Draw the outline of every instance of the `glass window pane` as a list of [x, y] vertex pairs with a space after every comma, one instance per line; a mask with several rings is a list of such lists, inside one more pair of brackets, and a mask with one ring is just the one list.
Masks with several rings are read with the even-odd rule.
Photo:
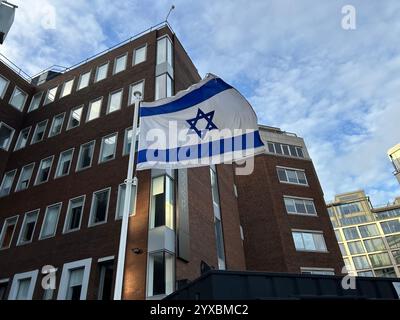
[[32, 138], [31, 144], [39, 142], [43, 140], [47, 125], [47, 120], [37, 123], [34, 134]]
[[357, 256], [352, 258], [356, 269], [358, 270], [365, 269], [369, 269], [370, 267], [370, 265], [366, 256]]
[[96, 82], [100, 81], [106, 78], [107, 77], [108, 67], [108, 62], [98, 67], [97, 69], [95, 81]]
[[356, 227], [349, 227], [351, 228], [347, 228], [343, 229], [344, 234], [346, 239], [348, 240], [359, 239], [359, 237], [358, 232]]
[[9, 81], [1, 76], [0, 77], [0, 98], [3, 99], [7, 88], [9, 83]]
[[122, 88], [121, 90], [111, 93], [109, 98], [108, 113], [119, 110], [121, 108], [122, 96]]
[[30, 164], [28, 165], [23, 167], [21, 171], [19, 179], [15, 190], [16, 192], [19, 191], [24, 190], [28, 188], [33, 171], [34, 167], [34, 164]]
[[307, 185], [307, 181], [306, 177], [305, 172], [301, 171], [297, 171], [298, 182], [301, 184]]
[[359, 226], [359, 230], [362, 237], [368, 237], [375, 236], [379, 235], [379, 231], [376, 225], [375, 224], [371, 224], [369, 225]]
[[285, 170], [288, 177], [288, 181], [292, 183], [298, 183], [298, 181], [296, 171], [292, 170], [287, 170], [287, 169]]
[[16, 295], [15, 299], [18, 300], [28, 300], [29, 298], [29, 290], [32, 278], [26, 278], [26, 279], [22, 279], [18, 280], [18, 286]]
[[5, 124], [0, 122], [0, 149], [5, 149], [7, 152], [11, 144], [12, 138], [14, 133], [14, 129]]
[[145, 61], [146, 60], [146, 56], [147, 46], [142, 46], [142, 47], [135, 49], [134, 60], [134, 65], [138, 64]]
[[41, 234], [41, 239], [45, 238], [50, 237], [55, 235], [56, 231], [59, 214], [61, 208], [61, 204], [59, 204], [48, 207], [46, 211]]
[[94, 193], [93, 198], [91, 213], [91, 224], [95, 224], [103, 222], [105, 222], [107, 218], [108, 205], [109, 195], [109, 189], [105, 190], [104, 190]]
[[293, 201], [295, 202], [296, 210], [297, 213], [301, 213], [303, 214], [307, 213], [305, 205], [304, 200], [296, 199]]
[[83, 109], [83, 106], [71, 110], [70, 117], [68, 125], [68, 129], [74, 128], [80, 125], [81, 118]]
[[90, 75], [91, 72], [90, 71], [81, 75], [79, 81], [77, 89], [78, 90], [82, 89], [88, 86], [89, 85]]
[[72, 79], [64, 83], [60, 96], [61, 98], [66, 96], [70, 94], [72, 92], [73, 82], [74, 84], [74, 79]]
[[25, 105], [26, 100], [27, 98], [27, 94], [17, 87], [15, 87], [13, 94], [10, 100], [10, 104], [19, 110], [22, 111]]
[[287, 182], [288, 180], [286, 174], [286, 170], [282, 168], [278, 168], [277, 170], [280, 183], [281, 182]]
[[400, 224], [399, 220], [391, 220], [389, 221], [381, 222], [381, 226], [382, 228], [384, 233], [387, 234], [393, 233], [400, 232]]
[[57, 135], [61, 132], [64, 120], [65, 113], [54, 117], [53, 120], [51, 128], [49, 133], [49, 137], [51, 137]]
[[116, 74], [120, 72], [125, 70], [126, 69], [127, 55], [126, 53], [125, 55], [118, 57], [115, 59], [114, 74]]
[[100, 115], [102, 100], [102, 98], [100, 98], [90, 102], [89, 107], [87, 122], [95, 119], [99, 117]]
[[377, 238], [373, 239], [363, 240], [367, 251], [370, 252], [386, 250], [383, 240], [380, 238]]
[[167, 39], [165, 36], [157, 41], [157, 64], [160, 64], [167, 61]]
[[130, 87], [130, 92], [129, 105], [132, 105], [135, 101], [135, 97], [134, 95], [137, 91], [141, 93], [143, 99], [144, 91], [144, 83], [142, 80], [141, 82], [134, 84], [133, 83]]
[[58, 87], [54, 87], [52, 88], [47, 91], [46, 98], [45, 97], [44, 105], [48, 104], [52, 102], [54, 102], [56, 95]]
[[314, 202], [310, 200], [305, 200], [306, 210], [308, 214], [316, 214], [315, 205], [314, 207]]
[[[119, 185], [118, 194], [117, 213], [117, 214], [116, 218], [119, 219], [123, 217], [124, 204], [126, 191], [126, 186], [124, 183]], [[131, 202], [129, 212], [130, 215], [134, 214], [136, 197], [136, 187], [132, 186]]]
[[100, 162], [103, 162], [111, 160], [115, 158], [116, 143], [117, 139], [117, 135], [113, 134], [102, 139], [101, 153], [100, 158]]
[[70, 167], [72, 162], [73, 154], [74, 150], [68, 150], [61, 153], [60, 156], [57, 167], [55, 177], [59, 177], [64, 176], [69, 174]]
[[40, 93], [35, 94], [32, 99], [29, 107], [28, 112], [38, 109], [40, 104], [43, 93], [44, 92], [40, 92]]
[[377, 254], [374, 254], [369, 256], [372, 264], [374, 268], [378, 267], [389, 266], [392, 264], [389, 256], [388, 253], [381, 253]]
[[77, 169], [80, 170], [87, 168], [91, 166], [94, 148], [94, 142], [90, 142], [81, 146], [79, 157], [77, 165]]
[[356, 241], [354, 242], [348, 242], [348, 247], [351, 254], [360, 254], [365, 252], [365, 251], [361, 242], [362, 241]]
[[167, 78], [166, 74], [162, 74], [162, 75], [156, 77], [156, 87], [155, 92], [156, 90], [155, 99], [156, 100], [161, 99], [166, 97], [167, 95], [167, 91], [166, 84], [167, 86], [166, 79]]
[[43, 183], [48, 181], [52, 164], [53, 159], [52, 156], [41, 161], [39, 167], [36, 179], [36, 183], [34, 184], [38, 184]]
[[31, 128], [30, 126], [29, 128], [22, 129], [18, 137], [14, 150], [18, 150], [24, 148], [27, 144], [28, 139]]
[[8, 195], [10, 193], [14, 178], [16, 174], [16, 170], [15, 170], [5, 173], [0, 187], [0, 197]]
[[284, 198], [284, 199], [286, 210], [289, 213], [296, 213], [296, 209], [295, 204], [293, 199], [289, 198]]

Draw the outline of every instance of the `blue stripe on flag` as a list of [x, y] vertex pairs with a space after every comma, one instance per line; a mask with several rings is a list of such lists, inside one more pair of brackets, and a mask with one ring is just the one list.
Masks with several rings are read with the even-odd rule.
[[229, 84], [225, 83], [222, 79], [218, 78], [210, 80], [200, 87], [190, 92], [178, 99], [173, 101], [166, 104], [155, 107], [147, 107], [141, 106], [140, 111], [140, 117], [152, 116], [160, 114], [170, 113], [180, 111], [189, 108], [202, 102], [208, 99], [221, 92], [232, 88]]
[[[155, 149], [146, 149], [138, 151], [138, 163], [142, 163], [152, 161], [162, 162], [163, 163], [184, 161], [205, 158], [223, 154], [228, 152], [239, 151], [260, 147], [264, 145], [260, 136], [259, 131], [255, 131], [255, 132], [244, 134], [243, 135], [219, 140], [206, 142], [206, 143], [163, 150]], [[148, 155], [149, 155], [155, 158], [149, 160]], [[254, 142], [248, 145], [249, 141]]]

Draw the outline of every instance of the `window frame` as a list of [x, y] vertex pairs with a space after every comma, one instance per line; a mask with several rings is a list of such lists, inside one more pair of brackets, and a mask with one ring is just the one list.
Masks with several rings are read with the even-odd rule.
[[[296, 185], [300, 186], [309, 187], [309, 185], [305, 170], [306, 169], [293, 168], [281, 166], [276, 166], [276, 169], [279, 182], [282, 183]], [[289, 177], [287, 173], [287, 171], [294, 171], [298, 182], [293, 182], [289, 181]], [[280, 169], [284, 170], [287, 181], [284, 181], [280, 179], [279, 173], [279, 169]], [[301, 183], [298, 175], [298, 172], [302, 172], [304, 175], [305, 180], [306, 182], [305, 184]]]
[[[323, 231], [315, 230], [307, 230], [297, 229], [293, 229], [291, 230], [292, 236], [292, 240], [294, 245], [294, 249], [298, 252], [304, 252], [323, 253], [329, 253], [329, 251], [327, 247], [326, 241], [324, 237], [324, 233]], [[304, 245], [304, 249], [301, 249], [296, 247], [296, 243], [293, 235], [295, 233], [300, 233], [302, 237], [303, 246], [305, 243], [303, 236], [304, 233], [312, 234], [312, 235], [316, 234], [321, 235], [324, 243], [325, 250], [317, 250], [319, 249], [314, 250], [306, 249]], [[313, 242], [314, 240], [314, 238], [313, 236]], [[314, 246], [316, 243], [314, 242]]]
[[2, 121], [0, 121], [0, 129], [3, 126], [8, 127], [6, 128], [11, 129], [12, 132], [10, 136], [9, 142], [7, 148], [0, 147], [0, 150], [9, 151], [11, 146], [13, 142], [13, 140], [15, 133], [16, 130], [15, 129], [4, 122]]
[[[8, 217], [4, 220], [0, 235], [0, 251], [3, 250], [9, 249], [11, 247], [18, 224], [19, 220], [19, 215], [13, 215], [15, 216]], [[11, 237], [9, 246], [5, 247], [1, 246], [3, 245], [4, 237], [4, 232], [6, 231], [7, 221], [12, 220], [15, 219], [15, 223], [13, 231]]]
[[[74, 77], [70, 79], [65, 81], [64, 82], [62, 85], [60, 93], [60, 95], [59, 99], [61, 99], [71, 94], [72, 94], [74, 85], [75, 83], [75, 77]], [[68, 94], [64, 94], [65, 87], [67, 83], [70, 83], [68, 82], [72, 82], [71, 89], [69, 93]]]
[[[55, 236], [57, 233], [58, 224], [59, 222], [63, 204], [63, 202], [58, 202], [50, 205], [46, 206], [46, 208], [42, 223], [40, 230], [39, 236], [39, 240], [43, 240], [55, 237]], [[49, 208], [54, 207], [56, 206], [59, 206], [56, 223], [54, 231], [55, 232], [51, 235], [43, 236], [44, 227], [47, 215], [48, 215]]]
[[[40, 160], [36, 175], [35, 182], [34, 181], [34, 186], [37, 186], [48, 182], [51, 176], [51, 172], [54, 160], [54, 155], [47, 157]], [[42, 162], [47, 159], [51, 159], [51, 160], [48, 177], [47, 177], [46, 181], [40, 182], [38, 184], [38, 179], [41, 168]]]
[[[107, 115], [112, 113], [115, 112], [120, 111], [122, 108], [122, 103], [124, 91], [124, 89], [122, 88], [115, 90], [109, 93], [108, 98], [106, 112]], [[110, 112], [110, 107], [111, 99], [112, 95], [117, 93], [120, 92], [121, 92], [121, 96], [120, 103], [118, 109], [111, 111]]]
[[142, 94], [141, 98], [144, 99], [145, 87], [145, 79], [142, 79], [140, 80], [130, 84], [128, 94], [129, 94], [128, 99], [128, 104], [127, 102], [128, 107], [133, 106], [135, 101], [132, 101], [132, 93], [133, 95], [132, 88], [135, 86], [141, 83], [142, 83]]
[[[86, 116], [86, 123], [93, 121], [101, 117], [101, 113], [103, 106], [103, 96], [99, 97], [90, 101], [88, 105], [88, 108]], [[91, 107], [94, 102], [98, 102], [96, 101], [100, 101], [100, 107], [98, 116], [94, 118], [90, 119], [89, 119], [91, 111]]]
[[[33, 242], [35, 232], [39, 217], [40, 213], [40, 209], [34, 209], [36, 210], [32, 210], [25, 213], [24, 216], [22, 224], [20, 228], [19, 236], [18, 237], [16, 247], [21, 246], [29, 244]], [[36, 217], [32, 233], [32, 238], [28, 241], [22, 241], [22, 235], [25, 230], [26, 225], [25, 225], [27, 218], [27, 216], [30, 214], [36, 214]]]
[[[127, 70], [128, 62], [128, 52], [126, 52], [116, 57], [115, 58], [113, 64], [113, 70], [112, 75], [115, 75]], [[117, 60], [124, 57], [125, 57], [125, 64], [123, 69], [117, 72], [116, 73]]]
[[[314, 199], [311, 198], [299, 197], [287, 195], [284, 195], [283, 197], [284, 207], [286, 211], [287, 214], [292, 215], [307, 216], [318, 217], [318, 212], [315, 205]], [[304, 205], [307, 212], [307, 208], [306, 201], [310, 201], [313, 205], [315, 213], [300, 213], [296, 211], [297, 212], [290, 212], [288, 211], [286, 206], [285, 199], [289, 199], [294, 201], [296, 200], [300, 200], [304, 202]], [[294, 207], [296, 208], [295, 204], [294, 202]]]
[[[101, 64], [96, 67], [96, 71], [94, 81], [94, 83], [97, 83], [108, 78], [109, 66], [110, 61], [109, 60]], [[100, 68], [106, 65], [107, 65], [106, 73], [105, 77], [99, 80], [98, 77], [98, 73]]]
[[[43, 95], [43, 91], [39, 92], [33, 95], [28, 108], [28, 113], [36, 110], [39, 109], [42, 101]], [[39, 96], [40, 94], [39, 102], [38, 106], [34, 109], [32, 109], [33, 100], [34, 101], [36, 96]]]
[[18, 273], [14, 275], [8, 297], [8, 300], [16, 300], [19, 288], [20, 281], [23, 280], [30, 278], [30, 285], [29, 287], [27, 300], [31, 300], [33, 296], [34, 291], [36, 284], [37, 278], [39, 271], [40, 270], [35, 270], [31, 271], [22, 273]]
[[7, 194], [3, 195], [0, 194], [0, 198], [8, 196], [13, 188], [15, 177], [17, 173], [18, 170], [17, 169], [13, 169], [8, 171], [3, 174], [3, 177], [0, 184], [0, 192], [1, 192], [4, 186], [4, 182], [5, 182], [4, 178], [5, 178], [7, 174], [12, 173], [13, 173], [13, 176], [11, 185], [10, 190]]
[[[110, 203], [111, 193], [111, 187], [107, 187], [100, 190], [95, 191], [92, 193], [92, 197], [90, 211], [88, 223], [88, 227], [93, 227], [99, 225], [104, 224], [108, 222], [108, 216]], [[94, 207], [95, 195], [98, 193], [105, 192], [103, 191], [107, 191], [108, 195], [107, 196], [107, 204], [105, 216], [105, 220], [100, 222], [94, 222], [92, 221], [94, 217]]]
[[[131, 129], [132, 131], [132, 126], [127, 128], [124, 131], [124, 138], [122, 152], [122, 156], [128, 156], [130, 153], [130, 148], [127, 149], [129, 150], [124, 150], [126, 149], [124, 148], [128, 146], [127, 142], [128, 140], [128, 133]], [[138, 150], [136, 150], [138, 147], [137, 141], [138, 142], [139, 131], [140, 131], [139, 127], [137, 127], [136, 134], [136, 145], [135, 152]], [[133, 135], [133, 132], [132, 133]]]
[[0, 75], [0, 76], [4, 81], [5, 79], [6, 84], [3, 90], [3, 92], [0, 92], [0, 99], [4, 99], [4, 97], [7, 91], [10, 84], [10, 80], [9, 80], [5, 77], [2, 75]]
[[[84, 72], [79, 75], [78, 82], [77, 84], [76, 91], [79, 91], [90, 86], [90, 81], [92, 70], [91, 68], [89, 71]], [[80, 88], [82, 79], [82, 76], [87, 75], [85, 74], [89, 74], [87, 84], [85, 86]]]
[[[115, 159], [116, 157], [117, 146], [118, 140], [118, 132], [114, 132], [101, 138], [100, 152], [99, 153], [98, 164], [101, 164], [106, 163]], [[109, 159], [103, 160], [102, 161], [102, 156], [104, 145], [104, 140], [112, 136], [115, 136], [115, 142], [114, 146], [113, 157]]]
[[[91, 168], [93, 164], [93, 160], [95, 151], [96, 144], [96, 140], [91, 140], [93, 141], [90, 141], [80, 145], [80, 147], [76, 164], [75, 172], [78, 172]], [[80, 160], [82, 153], [82, 151], [83, 147], [93, 143], [93, 152], [92, 150], [90, 165], [86, 167], [82, 168], [79, 168]]]
[[[66, 112], [64, 112], [59, 114], [58, 114], [53, 117], [52, 121], [48, 134], [47, 138], [55, 137], [56, 136], [62, 133], [65, 119]], [[62, 119], [60, 131], [58, 133], [52, 134], [52, 131], [54, 127], [55, 120], [55, 118], [62, 116]]]
[[[19, 133], [16, 141], [14, 147], [14, 151], [22, 150], [23, 149], [29, 145], [29, 140], [32, 127], [33, 126], [28, 126], [30, 127], [26, 127], [22, 129], [21, 129]], [[26, 130], [28, 130], [27, 140], [25, 145], [22, 147], [17, 148], [18, 143], [21, 137], [22, 132]]]
[[[83, 103], [82, 105], [77, 106], [71, 109], [69, 115], [67, 124], [66, 131], [71, 130], [75, 128], [77, 128], [81, 125], [82, 121], [83, 114], [84, 108], [85, 107]], [[82, 108], [81, 115], [80, 114], [79, 124], [77, 126], [71, 127], [72, 117], [74, 111], [81, 108]]]
[[[41, 142], [45, 139], [46, 135], [47, 127], [48, 123], [48, 119], [44, 120], [43, 120], [37, 123], [34, 130], [33, 135], [32, 134], [30, 145], [32, 145]], [[35, 137], [39, 126], [41, 123], [45, 123], [45, 128], [43, 132], [43, 136], [41, 140], [34, 141], [34, 137]]]
[[[25, 108], [27, 100], [29, 96], [26, 92], [16, 85], [15, 85], [12, 93], [9, 100], [9, 105], [21, 112], [23, 112]], [[22, 106], [19, 108], [11, 103], [12, 99], [13, 100], [16, 90], [19, 90], [23, 95], [24, 93], [25, 97], [23, 101]]]
[[[86, 200], [86, 194], [69, 199], [68, 202], [68, 204], [64, 222], [62, 234], [65, 234], [77, 231], [81, 229], [82, 223], [82, 219], [84, 212]], [[82, 210], [79, 223], [79, 227], [72, 229], [68, 229], [66, 228], [69, 221], [70, 216], [71, 212], [70, 213], [71, 208], [71, 204], [74, 200], [78, 199], [81, 198], [83, 199], [82, 204]]]
[[[123, 182], [118, 185], [117, 198], [115, 214], [115, 220], [122, 220], [124, 208], [122, 208], [122, 216], [120, 217], [118, 213], [121, 208], [119, 207], [121, 199], [121, 193], [123, 192], [119, 191], [122, 189], [121, 186], [125, 186], [125, 190], [124, 191], [126, 196], [126, 184]], [[134, 199], [132, 205], [132, 211], [130, 215], [128, 216], [135, 216], [136, 214], [137, 193], [137, 186], [132, 185], [132, 189], [134, 189], [134, 192], [132, 192], [132, 195], [134, 195]], [[124, 203], [122, 203], [122, 206], [124, 206]]]
[[82, 268], [84, 269], [83, 274], [82, 285], [80, 297], [80, 300], [86, 300], [87, 296], [89, 282], [92, 260], [92, 258], [84, 259], [67, 263], [64, 263], [61, 276], [60, 281], [57, 297], [57, 300], [66, 300], [66, 299], [68, 293], [70, 277], [70, 271]]
[[[28, 189], [32, 179], [36, 164], [36, 162], [33, 162], [23, 166], [20, 171], [19, 177], [18, 178], [17, 183], [14, 189], [14, 192], [20, 192]], [[26, 188], [22, 189], [17, 189], [21, 181], [21, 179], [24, 168], [31, 166], [33, 165], [32, 172], [30, 177]]]
[[[135, 66], [147, 61], [147, 50], [148, 44], [146, 43], [138, 47], [133, 50], [132, 65], [133, 66]], [[145, 56], [144, 60], [140, 62], [136, 62], [136, 53], [138, 50], [143, 49], [144, 47], [145, 53], [144, 57]]]
[[[43, 102], [43, 106], [45, 106], [49, 104], [53, 103], [57, 100], [56, 99], [58, 91], [59, 85], [57, 85], [52, 87], [51, 87], [47, 89], [44, 101]], [[52, 90], [55, 89], [54, 100], [50, 101], [48, 101], [48, 96], [50, 91]]]
[[[68, 149], [61, 152], [60, 152], [57, 163], [56, 169], [54, 175], [54, 179], [56, 179], [64, 177], [70, 174], [71, 168], [72, 168], [72, 164], [74, 156], [75, 147]], [[60, 162], [62, 154], [66, 153], [70, 151], [72, 150], [72, 154], [71, 161], [68, 171], [68, 173], [61, 175], [58, 176], [57, 174], [60, 164]]]

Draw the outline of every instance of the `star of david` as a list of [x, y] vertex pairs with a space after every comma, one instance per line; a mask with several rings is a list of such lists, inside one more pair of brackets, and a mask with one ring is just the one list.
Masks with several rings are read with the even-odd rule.
[[[189, 133], [194, 131], [200, 138], [203, 138], [207, 131], [208, 130], [209, 131], [214, 129], [218, 129], [216, 125], [212, 122], [214, 115], [215, 111], [211, 111], [207, 113], [205, 113], [199, 108], [197, 112], [197, 113], [196, 117], [185, 121], [190, 125]], [[200, 131], [197, 127], [197, 122], [202, 119], [203, 119], [207, 121], [207, 125], [206, 125], [205, 129], [200, 129]]]

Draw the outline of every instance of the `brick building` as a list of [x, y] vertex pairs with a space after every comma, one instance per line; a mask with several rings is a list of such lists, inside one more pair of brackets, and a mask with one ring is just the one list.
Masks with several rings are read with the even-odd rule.
[[[0, 299], [109, 299], [113, 292], [124, 194], [133, 112], [133, 92], [140, 90], [146, 102], [172, 95], [200, 80], [198, 72], [170, 27], [163, 24], [65, 70], [49, 70], [31, 78], [5, 61], [0, 64]], [[128, 231], [123, 292], [123, 299], [159, 299], [172, 292], [181, 284], [199, 277], [204, 268], [298, 272], [312, 270], [340, 272], [340, 255], [326, 211], [317, 177], [303, 143], [295, 149], [303, 158], [284, 153], [277, 155], [269, 154], [257, 157], [255, 173], [248, 177], [235, 177], [233, 167], [229, 165], [169, 171], [149, 170], [138, 172], [139, 186], [134, 192]], [[287, 215], [284, 211], [282, 194], [314, 199], [318, 216]], [[276, 165], [305, 169], [309, 185], [305, 187], [277, 182]], [[319, 250], [296, 251], [291, 232], [296, 230], [319, 230], [314, 237]], [[40, 284], [46, 275], [41, 270], [46, 264], [56, 267], [56, 290], [44, 289]], [[292, 233], [297, 245], [302, 233]]]

